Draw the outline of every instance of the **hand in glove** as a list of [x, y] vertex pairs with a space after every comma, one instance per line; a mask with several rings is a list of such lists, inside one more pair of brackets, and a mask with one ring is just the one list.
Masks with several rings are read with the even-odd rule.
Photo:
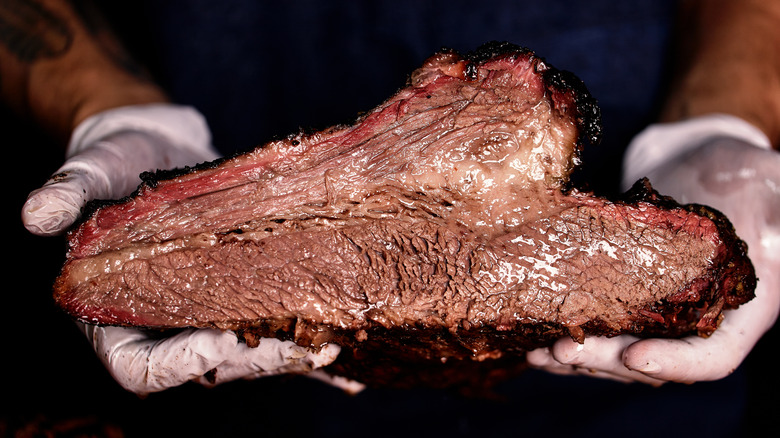
[[[335, 360], [340, 350], [338, 346], [328, 344], [315, 353], [292, 342], [263, 337], [257, 347], [250, 347], [239, 341], [233, 332], [208, 329], [189, 329], [170, 337], [159, 340], [152, 339], [141, 330], [119, 327], [99, 327], [83, 324], [84, 330], [99, 357], [116, 381], [127, 390], [140, 394], [155, 392], [180, 385], [192, 379], [208, 387], [238, 379], [249, 379], [285, 373], [295, 373], [304, 374], [328, 364]], [[333, 385], [340, 382], [332, 380]], [[325, 380], [334, 379], [326, 376]]]
[[758, 282], [755, 299], [737, 309], [726, 311], [721, 325], [710, 338], [694, 337], [680, 339], [639, 339], [629, 336], [610, 338], [587, 338], [583, 345], [568, 339], [559, 340], [553, 347], [530, 352], [528, 358], [532, 365], [553, 372], [565, 374], [579, 373], [621, 380], [660, 384], [667, 381], [688, 382], [719, 379], [729, 374], [737, 368], [763, 334], [775, 323], [780, 307], [780, 154], [770, 148], [769, 142], [761, 132], [741, 120], [728, 116], [714, 115], [677, 123], [650, 127], [633, 141], [627, 153], [624, 174], [624, 185], [628, 186], [642, 176], [648, 176], [655, 189], [684, 203], [697, 203], [709, 205], [723, 212], [732, 221], [738, 236], [748, 243], [748, 255], [755, 266]]
[[22, 219], [28, 231], [40, 235], [52, 235], [61, 234], [75, 221], [86, 202], [93, 199], [116, 199], [130, 194], [140, 183], [139, 175], [143, 172], [178, 167], [215, 159], [219, 156], [210, 145], [210, 132], [201, 115], [190, 108], [164, 104], [153, 104], [123, 107], [99, 113], [80, 123], [74, 131], [67, 149], [66, 162], [43, 186], [30, 194], [22, 210]]
[[[63, 233], [76, 219], [85, 203], [92, 199], [112, 199], [128, 195], [140, 184], [139, 174], [144, 171], [184, 166], [215, 159], [218, 155], [211, 147], [208, 127], [200, 114], [189, 108], [166, 104], [153, 104], [140, 106], [129, 106], [103, 112], [88, 118], [75, 129], [68, 148], [67, 161], [43, 187], [31, 193], [23, 208], [22, 219], [29, 231], [41, 235], [51, 235]], [[259, 347], [251, 348], [238, 341], [235, 333], [212, 330], [188, 330], [162, 340], [149, 338], [142, 330], [116, 327], [96, 327], [82, 326], [96, 352], [114, 378], [127, 390], [141, 394], [159, 391], [194, 379], [208, 386], [240, 378], [251, 378], [289, 372], [304, 373], [331, 363], [339, 353], [339, 346], [328, 345], [317, 352], [274, 339], [261, 339]], [[342, 387], [344, 382], [316, 375]], [[354, 383], [346, 382], [349, 390], [355, 390]]]

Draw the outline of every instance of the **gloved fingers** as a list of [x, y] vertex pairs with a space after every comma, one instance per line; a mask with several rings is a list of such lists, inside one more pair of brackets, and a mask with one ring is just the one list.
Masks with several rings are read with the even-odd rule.
[[544, 347], [529, 351], [526, 355], [526, 359], [530, 366], [555, 374], [562, 375], [570, 375], [579, 374], [576, 366], [561, 363], [556, 360], [552, 352], [552, 347]]
[[623, 356], [625, 349], [639, 340], [635, 337], [624, 335], [611, 338], [601, 337], [589, 337], [581, 344], [569, 338], [560, 339], [551, 348], [535, 350], [529, 353], [529, 363], [535, 366], [557, 374], [578, 374], [625, 382], [631, 382], [635, 381], [657, 386], [665, 382], [650, 376], [628, 369], [623, 362]]
[[630, 383], [631, 380], [621, 376], [589, 368], [584, 368], [578, 365], [567, 364], [559, 362], [554, 358], [551, 346], [530, 351], [527, 355], [528, 361], [531, 366], [549, 373], [565, 376], [572, 376], [579, 375], [598, 378], [626, 383]]
[[208, 386], [216, 385], [238, 379], [253, 379], [272, 375], [293, 373], [298, 374], [305, 374], [315, 369], [328, 365], [336, 359], [340, 351], [340, 347], [332, 344], [327, 344], [316, 351], [302, 347], [290, 341], [283, 341], [273, 338], [261, 338], [258, 346], [250, 347], [243, 343], [239, 343], [231, 353], [225, 356], [223, 361], [211, 370], [208, 374], [198, 378], [199, 383]]
[[123, 160], [122, 151], [114, 143], [102, 142], [70, 159], [41, 187], [30, 194], [22, 210], [22, 220], [29, 231], [41, 235], [50, 235], [57, 234], [71, 225], [78, 216], [82, 207], [91, 199], [110, 199], [116, 192], [126, 194], [129, 184], [139, 184], [138, 173], [129, 178], [131, 182], [125, 182], [127, 167]]
[[720, 379], [728, 375], [736, 369], [744, 358], [744, 354], [737, 352], [732, 355], [728, 345], [708, 339], [692, 337], [681, 339], [649, 339], [638, 342], [627, 349], [625, 355], [626, 367], [662, 380], [688, 383]]
[[143, 332], [137, 329], [120, 327], [102, 327], [86, 326], [86, 333], [91, 340], [96, 352], [110, 373], [121, 386], [134, 393], [143, 394], [159, 391], [182, 384], [188, 381], [201, 376], [221, 363], [235, 348], [238, 342], [234, 333], [203, 329], [199, 330], [186, 330], [171, 337], [160, 340], [151, 339]]
[[192, 379], [208, 387], [242, 378], [249, 379], [284, 373], [306, 373], [332, 363], [340, 352], [340, 346], [329, 344], [316, 351], [301, 347], [290, 341], [283, 341], [272, 338], [262, 338], [257, 347], [249, 347], [238, 339], [234, 332], [206, 329], [188, 329], [170, 337], [159, 340], [153, 339], [141, 330], [122, 327], [99, 327], [83, 324], [84, 330], [104, 364], [116, 381], [127, 390], [139, 394], [147, 394], [178, 386]]
[[81, 183], [61, 180], [59, 184], [55, 184], [59, 178], [55, 175], [45, 186], [30, 193], [22, 209], [22, 221], [27, 230], [36, 235], [45, 236], [57, 235], [61, 233], [73, 224], [80, 214], [81, 208], [86, 202], [83, 192], [79, 190]]
[[150, 134], [139, 132], [123, 132], [109, 136], [87, 148], [70, 158], [43, 186], [30, 194], [22, 210], [22, 219], [26, 228], [34, 234], [43, 235], [57, 235], [72, 225], [79, 215], [83, 206], [91, 199], [116, 199], [130, 194], [140, 183], [139, 175], [143, 172], [192, 164], [216, 157], [211, 152], [180, 148], [173, 148], [165, 145], [163, 138]]

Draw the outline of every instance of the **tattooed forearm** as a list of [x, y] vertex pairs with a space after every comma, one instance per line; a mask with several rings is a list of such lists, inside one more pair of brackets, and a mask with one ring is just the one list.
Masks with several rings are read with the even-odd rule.
[[61, 18], [49, 11], [33, 0], [0, 0], [0, 42], [14, 55], [22, 62], [29, 63], [39, 59], [55, 57], [66, 52], [72, 43], [73, 36], [68, 26]]
[[0, 0], [0, 97], [0, 103], [21, 116], [39, 124], [64, 144], [75, 126], [89, 116], [101, 111], [120, 106], [167, 101], [167, 97], [160, 87], [138, 74], [139, 69], [133, 67], [121, 43], [112, 33], [109, 26], [101, 26], [94, 16], [100, 9], [91, 9], [90, 1], [70, 0]]

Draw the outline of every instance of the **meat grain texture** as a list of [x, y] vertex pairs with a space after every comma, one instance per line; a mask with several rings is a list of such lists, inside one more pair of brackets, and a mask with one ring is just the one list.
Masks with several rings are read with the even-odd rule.
[[641, 336], [709, 335], [716, 328], [724, 310], [751, 300], [756, 279], [744, 246], [723, 214], [703, 206], [681, 205], [654, 192], [647, 181], [641, 181], [620, 200], [607, 200], [569, 185], [582, 146], [598, 142], [601, 132], [598, 106], [573, 74], [558, 71], [528, 50], [507, 43], [491, 43], [466, 56], [447, 50], [433, 56], [411, 75], [407, 86], [350, 126], [337, 126], [319, 133], [299, 133], [236, 156], [190, 168], [143, 175], [144, 183], [128, 199], [92, 203], [81, 224], [70, 232], [68, 258], [55, 287], [55, 299], [63, 309], [86, 323], [143, 327], [161, 330], [189, 327], [210, 327], [237, 331], [250, 345], [260, 336], [280, 337], [317, 349], [329, 341], [344, 347], [331, 371], [372, 384], [402, 386], [420, 384], [449, 386], [494, 380], [522, 369], [524, 352], [567, 336], [635, 334]]

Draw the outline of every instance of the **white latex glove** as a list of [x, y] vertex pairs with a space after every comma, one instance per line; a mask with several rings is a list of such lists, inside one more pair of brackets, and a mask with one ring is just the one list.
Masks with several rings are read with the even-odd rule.
[[[62, 233], [77, 219], [84, 204], [91, 199], [113, 199], [128, 195], [139, 185], [141, 172], [181, 167], [215, 159], [219, 156], [211, 145], [210, 131], [203, 117], [192, 108], [166, 104], [121, 107], [98, 114], [86, 120], [75, 129], [68, 147], [66, 162], [44, 186], [31, 193], [23, 208], [22, 219], [27, 229], [38, 235], [53, 235]], [[111, 375], [127, 390], [141, 394], [159, 391], [194, 379], [205, 385], [213, 385], [241, 378], [251, 378], [289, 372], [304, 373], [331, 363], [340, 351], [338, 346], [328, 345], [316, 352], [277, 339], [261, 339], [258, 348], [250, 348], [238, 341], [235, 333], [212, 330], [188, 330], [163, 340], [151, 338], [141, 330], [116, 327], [97, 327], [80, 324]], [[312, 376], [351, 391], [359, 391], [359, 384], [320, 373]]]
[[94, 199], [116, 199], [130, 194], [140, 183], [139, 173], [161, 169], [168, 169], [216, 159], [218, 155], [211, 145], [210, 131], [203, 117], [193, 108], [164, 104], [152, 104], [123, 107], [97, 114], [85, 120], [74, 130], [66, 152], [66, 162], [43, 186], [30, 194], [22, 210], [22, 219], [25, 226], [30, 232], [40, 235], [54, 235], [63, 233], [76, 220], [87, 201]]
[[560, 374], [584, 374], [626, 381], [638, 381], [658, 385], [668, 381], [685, 382], [715, 380], [725, 377], [738, 367], [760, 338], [776, 321], [780, 307], [780, 154], [772, 150], [765, 135], [744, 121], [725, 115], [713, 115], [673, 124], [651, 126], [633, 140], [626, 155], [623, 184], [626, 188], [642, 176], [647, 176], [656, 190], [683, 203], [698, 203], [711, 206], [723, 212], [732, 221], [738, 236], [748, 243], [748, 254], [754, 264], [758, 280], [756, 298], [735, 310], [727, 310], [720, 326], [709, 339], [695, 336], [679, 339], [639, 339], [629, 336], [610, 338], [591, 337], [579, 344], [569, 339], [560, 340], [553, 347], [530, 352], [528, 358], [533, 366]]
[[[299, 346], [292, 342], [269, 338], [261, 338], [258, 347], [250, 347], [239, 341], [233, 332], [207, 329], [190, 329], [161, 340], [152, 339], [140, 330], [117, 327], [101, 327], [82, 325], [97, 354], [115, 380], [127, 390], [141, 395], [177, 386], [192, 380], [209, 387], [238, 379], [250, 379], [286, 373], [304, 374], [333, 362], [341, 350], [338, 346], [330, 344], [315, 352]], [[333, 384], [341, 383], [333, 378]]]

